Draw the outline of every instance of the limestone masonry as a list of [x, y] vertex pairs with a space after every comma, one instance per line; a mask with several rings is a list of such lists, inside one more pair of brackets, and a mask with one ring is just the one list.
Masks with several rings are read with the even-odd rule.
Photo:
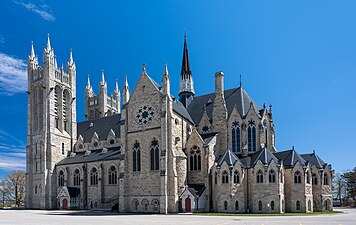
[[179, 100], [171, 95], [170, 85], [171, 79], [165, 64], [161, 85], [148, 76], [144, 65], [140, 77], [131, 94], [126, 78], [121, 94], [117, 84], [113, 94], [109, 97], [103, 70], [99, 88], [99, 94], [95, 95], [89, 79], [85, 89], [85, 122], [76, 122], [76, 66], [71, 52], [65, 68], [58, 68], [56, 58], [48, 36], [47, 45], [43, 52], [43, 62], [40, 66], [32, 44], [31, 52], [28, 58], [28, 126], [27, 149], [26, 198], [27, 208], [40, 209], [110, 209], [121, 212], [138, 212], [171, 213], [195, 211], [213, 212], [260, 213], [307, 212], [332, 210], [332, 180], [334, 172], [330, 164], [325, 163], [315, 152], [308, 154], [299, 154], [293, 149], [278, 152], [275, 147], [275, 131], [272, 114], [272, 106], [259, 107], [242, 86], [227, 90], [224, 89], [224, 72], [215, 72], [215, 93], [198, 96], [195, 92], [186, 38], [184, 38], [183, 59], [180, 79]]

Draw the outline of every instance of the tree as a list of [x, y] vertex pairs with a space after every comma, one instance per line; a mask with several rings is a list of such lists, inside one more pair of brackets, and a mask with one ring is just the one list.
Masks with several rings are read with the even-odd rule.
[[22, 203], [24, 203], [25, 185], [25, 175], [23, 171], [18, 171], [14, 170], [10, 175], [8, 175], [1, 181], [0, 186], [0, 192], [3, 197], [5, 197], [5, 200], [9, 200], [14, 201], [17, 207], [21, 206]]
[[354, 200], [356, 200], [356, 166], [352, 171], [344, 173], [343, 176], [345, 178], [347, 185], [347, 191], [348, 197]]
[[343, 200], [346, 196], [347, 184], [345, 177], [344, 178], [343, 174], [337, 173], [334, 179], [334, 183], [333, 194], [335, 199], [338, 199], [342, 204], [342, 198]]

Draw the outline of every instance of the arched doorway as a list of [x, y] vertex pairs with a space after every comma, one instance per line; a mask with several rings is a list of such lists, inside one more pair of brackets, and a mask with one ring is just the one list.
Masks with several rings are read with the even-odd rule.
[[68, 201], [65, 197], [62, 201], [62, 207], [63, 209], [67, 209], [68, 207]]
[[191, 200], [188, 196], [185, 200], [185, 211], [187, 212], [191, 212]]

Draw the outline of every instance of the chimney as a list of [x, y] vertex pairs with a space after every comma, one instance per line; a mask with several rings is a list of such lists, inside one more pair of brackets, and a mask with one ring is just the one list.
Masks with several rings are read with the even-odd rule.
[[224, 82], [223, 77], [224, 79], [224, 74], [221, 70], [220, 72], [216, 72], [215, 75], [215, 94], [218, 95], [223, 95], [224, 91]]

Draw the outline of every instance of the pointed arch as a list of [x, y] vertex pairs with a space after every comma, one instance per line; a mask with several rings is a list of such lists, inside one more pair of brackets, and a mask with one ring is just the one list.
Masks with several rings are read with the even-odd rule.
[[248, 122], [248, 151], [253, 152], [257, 151], [256, 150], [256, 125], [254, 120], [250, 119]]
[[133, 171], [141, 171], [141, 162], [140, 147], [140, 143], [136, 140], [133, 146], [132, 159], [133, 157]]
[[201, 170], [201, 151], [199, 147], [195, 145], [190, 151], [189, 163], [190, 165], [190, 171]]
[[154, 138], [151, 142], [150, 153], [151, 170], [159, 170], [159, 145], [157, 139]]
[[108, 176], [109, 185], [112, 185], [117, 184], [118, 179], [117, 178], [117, 170], [116, 166], [112, 165], [109, 169]]
[[241, 140], [240, 125], [238, 121], [234, 121], [232, 124], [232, 134], [231, 138], [232, 144], [232, 151], [235, 152], [241, 152]]

